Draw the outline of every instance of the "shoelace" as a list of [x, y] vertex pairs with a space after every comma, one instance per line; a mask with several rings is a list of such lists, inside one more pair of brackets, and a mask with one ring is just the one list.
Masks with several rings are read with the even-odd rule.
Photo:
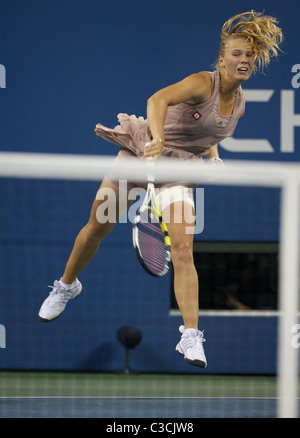
[[[197, 335], [195, 335], [203, 340], [200, 342], [205, 342], [204, 335], [204, 330], [202, 331], [197, 330]], [[180, 333], [184, 334], [183, 333], [185, 332], [185, 328], [184, 325], [181, 325], [179, 328]]]
[[206, 341], [204, 337], [203, 338], [204, 334], [204, 331], [198, 331], [198, 333], [195, 339], [196, 343], [195, 341], [196, 346], [195, 344], [196, 349], [199, 349], [202, 353], [203, 351], [203, 346], [202, 344]]
[[64, 304], [72, 297], [72, 292], [69, 291], [65, 289], [61, 286], [57, 280], [56, 279], [53, 286], [48, 285], [49, 288], [52, 288], [52, 290], [49, 294], [50, 297], [53, 298], [54, 301], [57, 302]]
[[179, 330], [182, 334], [183, 332], [182, 340], [186, 348], [192, 347], [201, 352], [201, 354], [204, 354], [203, 344], [205, 341], [204, 335], [204, 331], [200, 331], [198, 330], [196, 335], [188, 334], [184, 335], [184, 326], [181, 326]]

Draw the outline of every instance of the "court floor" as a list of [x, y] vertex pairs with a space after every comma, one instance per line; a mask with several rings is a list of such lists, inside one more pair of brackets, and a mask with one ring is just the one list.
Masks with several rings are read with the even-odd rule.
[[276, 418], [276, 378], [272, 376], [253, 376], [185, 375], [145, 374], [130, 375], [105, 373], [19, 372], [0, 372], [0, 418], [188, 418]]

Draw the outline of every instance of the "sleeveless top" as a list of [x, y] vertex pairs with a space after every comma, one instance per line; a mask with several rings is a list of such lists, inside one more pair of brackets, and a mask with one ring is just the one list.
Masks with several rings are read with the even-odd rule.
[[[165, 123], [165, 141], [162, 156], [186, 159], [198, 159], [207, 154], [211, 146], [233, 135], [235, 129], [239, 119], [244, 115], [245, 109], [245, 100], [241, 86], [237, 89], [235, 102], [233, 111], [230, 116], [222, 116], [219, 111], [219, 98], [220, 78], [218, 70], [213, 72], [207, 72], [211, 76], [212, 86], [212, 93], [210, 99], [205, 102], [198, 104], [181, 103], [173, 106], [168, 107]], [[99, 124], [96, 125], [95, 131], [97, 135], [109, 141], [118, 145], [123, 149], [127, 149], [137, 156], [142, 156], [145, 144], [151, 140], [151, 132], [147, 121], [142, 117], [137, 117], [134, 115], [118, 114], [119, 125], [112, 129]]]

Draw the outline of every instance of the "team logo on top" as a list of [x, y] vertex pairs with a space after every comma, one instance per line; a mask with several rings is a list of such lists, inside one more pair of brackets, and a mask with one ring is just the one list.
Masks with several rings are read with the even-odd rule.
[[194, 120], [199, 120], [202, 116], [197, 110], [193, 115], [193, 117], [196, 119]]

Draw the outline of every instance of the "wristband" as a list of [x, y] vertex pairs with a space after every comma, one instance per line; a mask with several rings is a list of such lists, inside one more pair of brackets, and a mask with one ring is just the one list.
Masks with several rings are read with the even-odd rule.
[[215, 157], [208, 159], [209, 164], [217, 166], [224, 166], [224, 164], [222, 160], [223, 159], [221, 159], [218, 157]]

